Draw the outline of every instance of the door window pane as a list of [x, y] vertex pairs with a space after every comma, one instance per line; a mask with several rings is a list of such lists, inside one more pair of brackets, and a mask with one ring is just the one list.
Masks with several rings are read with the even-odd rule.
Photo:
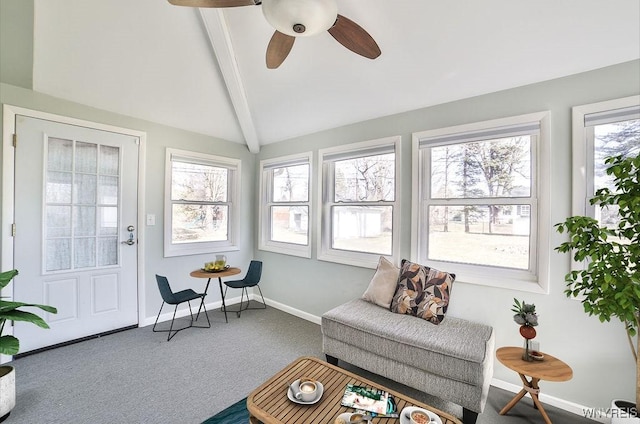
[[116, 176], [119, 175], [119, 147], [104, 146], [100, 146], [100, 166], [99, 173], [102, 175], [112, 175]]
[[117, 207], [99, 207], [98, 210], [99, 215], [98, 217], [99, 235], [117, 235], [118, 229], [118, 211]]
[[48, 138], [47, 167], [50, 171], [65, 171], [69, 172], [72, 171], [73, 159], [72, 151], [73, 149], [73, 141], [64, 139], [52, 138]]
[[96, 193], [97, 179], [96, 175], [79, 174], [75, 174], [74, 183], [74, 203], [85, 204], [96, 204]]
[[83, 173], [97, 173], [97, 145], [92, 143], [76, 142], [75, 163], [75, 171]]
[[102, 205], [117, 205], [118, 201], [118, 186], [119, 178], [111, 176], [104, 176], [100, 175], [98, 181], [99, 181], [98, 192], [98, 203]]
[[96, 223], [96, 208], [92, 206], [75, 206], [74, 209], [74, 236], [91, 236], [95, 235]]
[[47, 203], [71, 203], [72, 182], [73, 174], [65, 172], [56, 172], [50, 171], [47, 172], [46, 191], [45, 199]]
[[92, 237], [88, 238], [74, 238], [74, 262], [75, 268], [81, 268], [94, 267], [96, 263], [95, 262], [95, 252], [96, 254], [95, 238]]
[[71, 238], [64, 238], [62, 239], [50, 239], [46, 241], [46, 250], [45, 267], [46, 271], [54, 271], [71, 269]]
[[46, 206], [46, 235], [48, 238], [65, 237], [71, 237], [71, 206]]
[[118, 246], [118, 242], [117, 237], [99, 237], [98, 240], [98, 248], [97, 255], [98, 261], [97, 266], [104, 266], [117, 265], [118, 263], [117, 256], [118, 252], [117, 248]]

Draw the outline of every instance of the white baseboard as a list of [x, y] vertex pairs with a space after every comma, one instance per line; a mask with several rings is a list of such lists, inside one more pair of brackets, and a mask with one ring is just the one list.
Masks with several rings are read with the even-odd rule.
[[[589, 411], [593, 409], [576, 403], [548, 395], [540, 392], [539, 397], [540, 401], [544, 403], [577, 415], [586, 418], [586, 411]], [[513, 393], [517, 393], [522, 389], [521, 385], [512, 384], [499, 379], [493, 378], [491, 384], [493, 386]], [[593, 421], [606, 424], [610, 423], [610, 418], [604, 417], [587, 417]]]
[[[287, 305], [265, 298], [265, 302], [267, 305], [283, 311], [290, 314], [314, 323], [320, 325], [321, 323], [321, 318], [317, 316], [311, 314], [298, 309], [293, 308]], [[253, 298], [253, 300], [258, 300], [262, 300], [258, 297], [257, 299]]]

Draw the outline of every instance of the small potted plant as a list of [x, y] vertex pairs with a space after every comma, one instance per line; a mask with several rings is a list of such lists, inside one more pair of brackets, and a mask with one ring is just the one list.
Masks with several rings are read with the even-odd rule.
[[532, 361], [530, 340], [536, 337], [536, 331], [534, 327], [538, 325], [538, 316], [537, 316], [534, 304], [527, 304], [524, 300], [521, 302], [514, 298], [514, 304], [511, 310], [515, 313], [513, 318], [516, 323], [520, 325], [520, 334], [525, 338], [524, 349], [522, 359], [528, 361]]
[[[5, 301], [0, 296], [0, 354], [9, 355], [13, 355], [19, 352], [19, 341], [14, 335], [2, 335], [6, 323], [10, 321], [22, 321], [29, 322], [44, 328], [49, 328], [48, 324], [40, 317], [36, 314], [18, 309], [22, 307], [36, 307], [50, 313], [57, 313], [57, 309], [51, 306], [10, 301]], [[15, 405], [15, 371], [13, 367], [9, 366], [0, 366], [0, 422], [4, 420], [9, 414]], [[0, 292], [18, 273], [17, 269], [0, 273]]]
[[640, 423], [637, 412], [640, 407], [640, 358], [637, 345], [633, 341], [640, 323], [640, 155], [630, 157], [616, 156], [605, 159], [607, 166], [606, 174], [613, 176], [613, 189], [605, 188], [597, 190], [595, 196], [589, 203], [605, 208], [618, 208], [618, 221], [615, 225], [607, 226], [590, 217], [582, 216], [569, 217], [564, 222], [556, 224], [557, 232], [568, 234], [570, 239], [555, 249], [560, 252], [572, 254], [575, 261], [585, 267], [572, 271], [565, 276], [567, 287], [565, 291], [566, 296], [580, 298], [586, 314], [597, 316], [601, 322], [609, 321], [613, 318], [617, 318], [624, 324], [633, 356], [636, 363], [636, 403], [615, 400], [611, 403], [621, 411], [615, 413], [626, 418], [612, 418], [612, 422]]

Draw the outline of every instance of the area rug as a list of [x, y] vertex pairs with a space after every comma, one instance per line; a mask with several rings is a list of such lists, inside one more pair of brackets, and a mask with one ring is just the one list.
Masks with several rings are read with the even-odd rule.
[[203, 422], [202, 424], [231, 424], [248, 423], [249, 415], [246, 407], [246, 403], [247, 399], [244, 398], [220, 412], [219, 413]]

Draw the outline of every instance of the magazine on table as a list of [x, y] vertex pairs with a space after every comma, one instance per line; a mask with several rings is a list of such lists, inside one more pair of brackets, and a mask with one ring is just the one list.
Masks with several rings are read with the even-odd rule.
[[343, 406], [355, 408], [358, 413], [366, 413], [373, 416], [388, 417], [398, 417], [395, 401], [391, 395], [386, 391], [370, 387], [348, 384], [345, 389], [341, 404]]

